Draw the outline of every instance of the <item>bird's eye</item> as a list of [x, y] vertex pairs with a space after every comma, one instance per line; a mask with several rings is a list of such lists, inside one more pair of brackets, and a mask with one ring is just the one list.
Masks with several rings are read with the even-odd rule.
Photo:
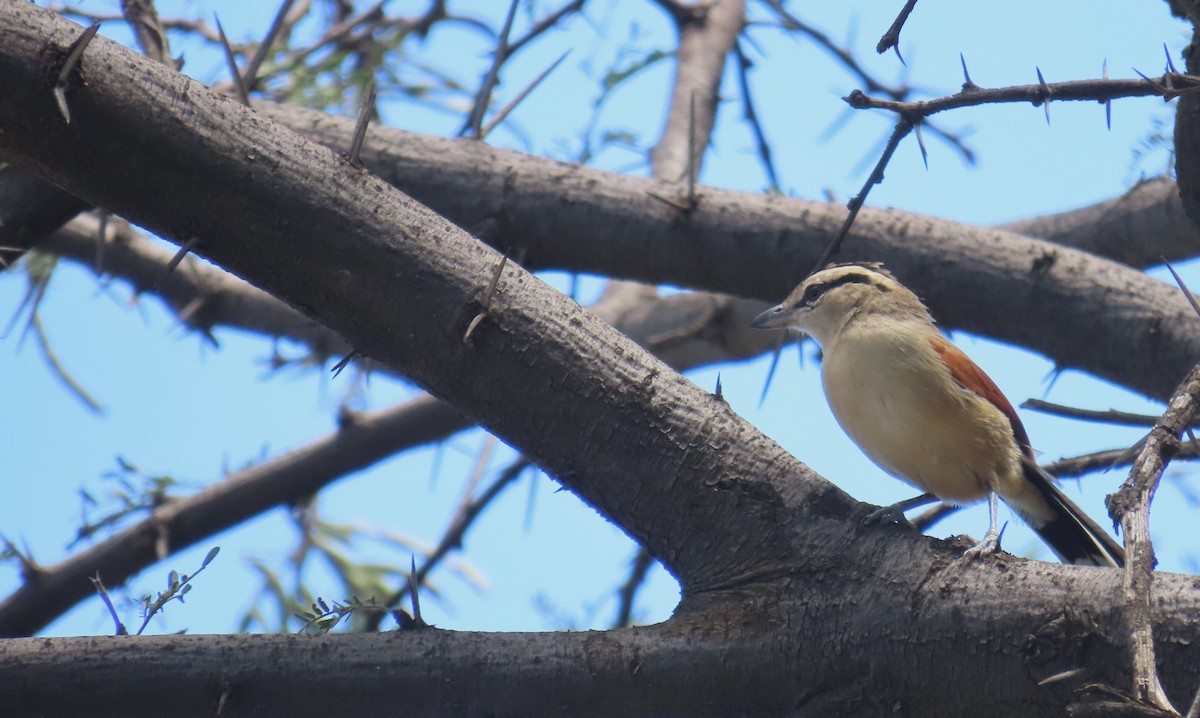
[[825, 288], [823, 285], [814, 285], [807, 288], [803, 295], [803, 304], [808, 305], [814, 304], [824, 292]]

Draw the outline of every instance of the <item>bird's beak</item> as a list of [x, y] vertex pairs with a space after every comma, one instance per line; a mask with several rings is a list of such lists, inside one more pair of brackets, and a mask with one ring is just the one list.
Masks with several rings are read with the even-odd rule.
[[770, 308], [757, 316], [751, 323], [750, 326], [755, 329], [765, 330], [770, 329], [778, 329], [787, 327], [790, 319], [790, 313], [784, 305], [780, 304]]

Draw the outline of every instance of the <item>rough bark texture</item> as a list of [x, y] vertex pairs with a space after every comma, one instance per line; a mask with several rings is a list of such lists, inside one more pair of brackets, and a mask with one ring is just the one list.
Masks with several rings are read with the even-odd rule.
[[[965, 544], [928, 539], [902, 527], [860, 526], [861, 507], [802, 466], [732, 412], [589, 313], [509, 262], [490, 307], [479, 299], [500, 265], [499, 254], [372, 175], [248, 110], [98, 37], [83, 56], [84, 83], [68, 94], [73, 123], [61, 123], [47, 83], [79, 28], [29, 4], [0, 4], [0, 152], [75, 194], [184, 244], [319, 320], [359, 350], [419, 382], [515, 445], [649, 547], [681, 580], [684, 598], [676, 616], [660, 626], [598, 634], [475, 634], [431, 630], [380, 636], [175, 636], [152, 639], [18, 639], [0, 642], [0, 704], [12, 712], [103, 715], [260, 715], [400, 713], [411, 715], [704, 715], [804, 713], [814, 715], [1058, 715], [1079, 683], [1037, 684], [1067, 669], [1086, 669], [1085, 679], [1124, 686], [1117, 573], [1014, 559], [955, 560]], [[1043, 243], [894, 212], [864, 213], [851, 245], [870, 258], [885, 258], [956, 325], [991, 325], [1027, 345], [1044, 345], [1152, 394], [1177, 382], [1174, 364], [1197, 356], [1197, 322], [1172, 294], [1127, 269]], [[816, 254], [840, 217], [824, 206], [707, 191], [698, 212], [683, 218], [658, 202], [655, 243], [589, 246], [588, 223], [558, 227], [557, 210], [588, 195], [604, 210], [622, 183], [578, 184], [595, 175], [557, 165], [560, 193], [525, 217], [520, 201], [503, 200], [480, 218], [519, 226], [543, 244], [530, 244], [535, 262], [648, 274], [645, 278], [777, 297]], [[1190, 695], [1200, 654], [1199, 595], [1191, 578], [1163, 574], [1157, 581], [1158, 648], [1168, 692], [1177, 703]], [[514, 157], [480, 149], [476, 171], [522, 201], [524, 174], [501, 165]], [[1052, 315], [1080, 349], [1050, 344], [1022, 325], [1037, 315]], [[721, 221], [743, 211], [736, 200], [751, 204], [765, 228], [732, 232]], [[1078, 315], [1086, 295], [1120, 308], [1102, 322]], [[622, 211], [651, 212], [641, 183]], [[469, 341], [463, 332], [482, 313]]]
[[[709, 290], [774, 301], [787, 294], [820, 255], [846, 215], [841, 205], [702, 188], [696, 210], [683, 214], [656, 197], [680, 197], [678, 187], [471, 144], [378, 128], [370, 131], [362, 158], [374, 172], [486, 241], [524, 256], [529, 267], [566, 269]], [[851, 231], [842, 258], [881, 261], [926, 300], [942, 324], [1024, 346], [1052, 358], [1061, 368], [1078, 368], [1163, 400], [1200, 355], [1200, 321], [1177, 289], [1120, 264], [1093, 255], [997, 229], [982, 228], [896, 210], [865, 208]], [[258, 105], [260, 112], [332, 147], [345, 142], [353, 122], [292, 108]]]
[[1200, 229], [1186, 216], [1176, 183], [1168, 177], [1158, 177], [1138, 183], [1121, 196], [1093, 205], [1065, 212], [1022, 220], [1001, 225], [1000, 229], [1042, 239], [1095, 254], [1130, 266], [1142, 268], [1196, 256], [1200, 251]]

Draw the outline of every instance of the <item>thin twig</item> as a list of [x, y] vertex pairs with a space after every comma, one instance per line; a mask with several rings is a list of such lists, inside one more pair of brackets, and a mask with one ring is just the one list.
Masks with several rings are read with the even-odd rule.
[[756, 110], [749, 84], [748, 73], [752, 63], [745, 53], [740, 42], [736, 42], [734, 48], [737, 59], [738, 79], [742, 100], [744, 118], [749, 125], [755, 137], [757, 153], [767, 175], [770, 191], [777, 193], [781, 192], [778, 176], [773, 162], [771, 149], [767, 140]]
[[477, 92], [470, 112], [464, 124], [459, 133], [460, 137], [469, 135], [476, 139], [481, 139], [482, 123], [483, 117], [491, 100], [493, 90], [498, 82], [500, 68], [509, 56], [508, 49], [508, 41], [519, 0], [512, 0], [502, 30], [498, 39], [492, 63], [480, 87]]
[[913, 128], [914, 124], [906, 116], [902, 116], [892, 133], [879, 160], [859, 192], [848, 202], [849, 213], [838, 233], [823, 253], [809, 274], [815, 273], [825, 266], [839, 251], [867, 197], [874, 185], [881, 183], [884, 177], [884, 171], [900, 142]]
[[[405, 586], [389, 597], [384, 605], [392, 608], [401, 602], [409, 591], [413, 581], [418, 585], [424, 584], [430, 572], [440, 564], [450, 552], [461, 547], [464, 537], [482, 511], [494, 501], [531, 463], [527, 458], [520, 457], [501, 472], [494, 482], [474, 499], [461, 507], [440, 540], [437, 546], [417, 569]], [[370, 632], [378, 631], [382, 620], [382, 615], [368, 617], [363, 630]]]
[[493, 129], [497, 126], [543, 81], [563, 62], [570, 53], [569, 49], [564, 53], [540, 74], [508, 103], [497, 112], [493, 116], [481, 129], [481, 139], [487, 137]]
[[[1078, 477], [1096, 471], [1107, 471], [1117, 467], [1130, 465], [1136, 458], [1138, 452], [1132, 452], [1128, 449], [1112, 449], [1060, 460], [1042, 465], [1042, 468], [1052, 475], [1061, 479]], [[1173, 457], [1177, 460], [1192, 460], [1200, 458], [1200, 442], [1190, 441], [1180, 445], [1179, 452]]]
[[633, 605], [638, 591], [645, 582], [654, 563], [654, 559], [644, 547], [639, 547], [638, 552], [633, 561], [628, 578], [621, 586], [618, 591], [619, 604], [616, 618], [611, 628], [624, 628], [631, 625]]
[[[1063, 479], [1077, 478], [1098, 471], [1106, 471], [1125, 465], [1130, 465], [1137, 456], [1137, 452], [1132, 452], [1128, 449], [1112, 449], [1059, 460], [1041, 465], [1042, 469], [1056, 478]], [[911, 524], [920, 531], [924, 532], [937, 522], [956, 512], [963, 507], [958, 505], [942, 504], [925, 512], [910, 520]], [[1175, 460], [1187, 460], [1200, 459], [1200, 442], [1190, 441], [1181, 445], [1178, 452], [1174, 457]]]
[[283, 0], [262, 43], [260, 43], [242, 75], [241, 84], [248, 90], [254, 88], [257, 81], [257, 75], [271, 48], [284, 26], [286, 18], [295, 0]]
[[[1089, 101], [1102, 103], [1114, 99], [1132, 97], [1160, 96], [1169, 99], [1189, 91], [1200, 90], [1200, 78], [1177, 74], [1167, 74], [1159, 84], [1149, 79], [1098, 79], [1051, 83], [1042, 81], [1037, 84], [996, 88], [969, 87], [956, 94], [924, 101], [904, 101], [876, 98], [856, 89], [843, 99], [854, 109], [883, 109], [899, 113], [914, 119], [927, 117], [948, 110], [981, 105], [1028, 102], [1037, 107], [1052, 99], [1056, 101]], [[1186, 86], [1183, 90], [1165, 83], [1169, 78]]]
[[1159, 416], [1140, 414], [1121, 411], [1113, 409], [1105, 410], [1092, 410], [1058, 404], [1034, 398], [1030, 398], [1021, 404], [1021, 408], [1061, 417], [1119, 425], [1141, 427], [1152, 427], [1160, 420]]
[[573, 0], [561, 8], [536, 22], [525, 35], [510, 43], [508, 47], [508, 55], [512, 56], [525, 45], [556, 25], [560, 21], [568, 15], [582, 10], [586, 0]]
[[898, 45], [901, 31], [906, 21], [916, 5], [917, 0], [907, 0], [904, 6], [889, 28], [883, 35], [877, 44], [876, 49], [877, 53], [881, 54], [885, 52], [890, 48], [894, 48], [897, 56], [903, 64], [904, 60], [901, 54]]
[[[339, 42], [362, 24], [379, 20], [382, 16], [382, 9], [388, 0], [378, 0], [374, 4], [358, 14], [326, 29], [318, 39], [308, 46], [293, 52], [272, 69], [272, 73], [267, 76], [289, 72], [305, 61], [308, 57], [329, 45]], [[260, 77], [255, 80], [265, 79]]]

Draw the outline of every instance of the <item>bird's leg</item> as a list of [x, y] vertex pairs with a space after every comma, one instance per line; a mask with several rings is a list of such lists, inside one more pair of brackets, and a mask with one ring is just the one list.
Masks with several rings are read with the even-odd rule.
[[865, 516], [862, 522], [866, 524], [879, 523], [883, 524], [900, 523], [906, 523], [905, 512], [913, 508], [936, 502], [940, 499], [930, 493], [924, 494], [883, 507], [876, 509]]
[[964, 558], [977, 558], [987, 554], [997, 553], [1000, 549], [1000, 534], [997, 527], [998, 501], [994, 490], [988, 489], [989, 527], [983, 539], [964, 553]]

